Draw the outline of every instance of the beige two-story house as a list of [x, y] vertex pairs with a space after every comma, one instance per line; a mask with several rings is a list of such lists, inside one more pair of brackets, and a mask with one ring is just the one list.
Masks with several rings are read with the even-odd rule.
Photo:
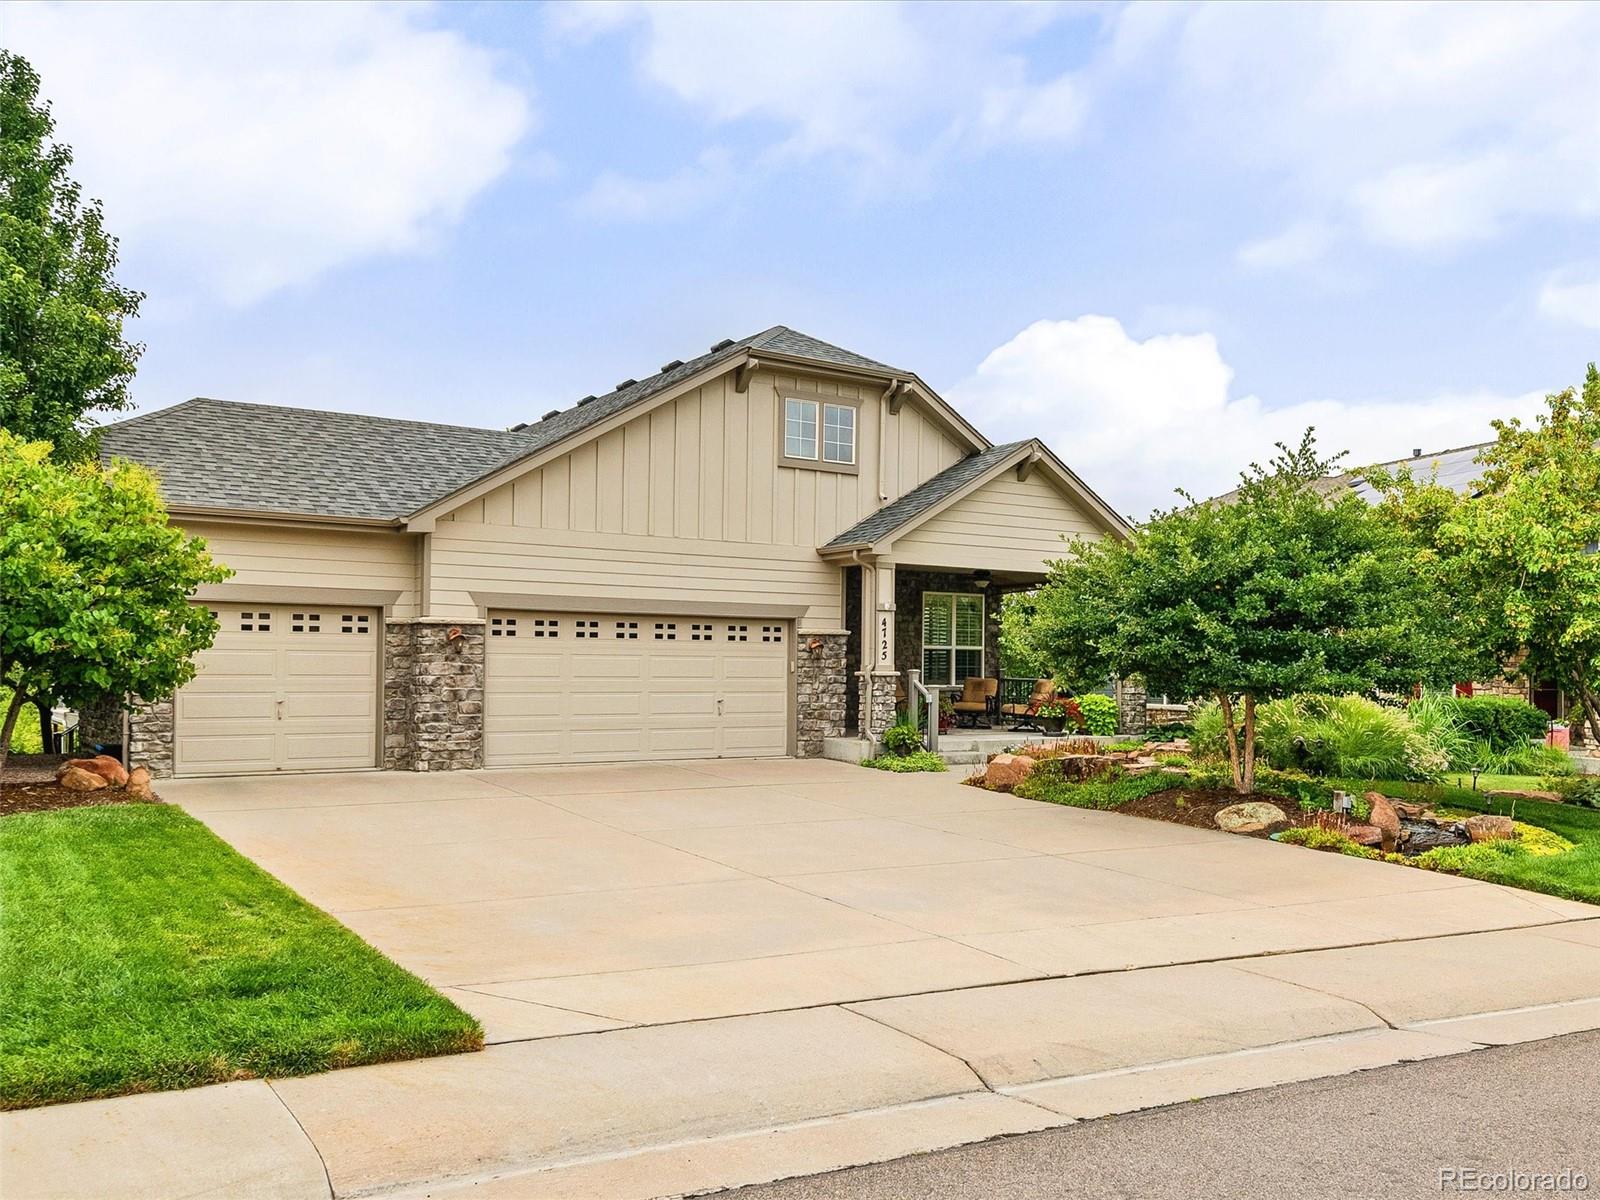
[[910, 669], [936, 687], [997, 673], [998, 595], [1038, 583], [1067, 538], [1124, 535], [1125, 522], [1038, 440], [994, 445], [918, 376], [778, 326], [732, 342], [506, 431], [199, 399], [107, 427], [102, 451], [144, 463], [158, 472], [172, 515], [236, 575], [196, 596], [218, 615], [222, 632], [174, 700], [141, 708], [130, 717], [130, 756], [160, 774], [193, 775], [373, 768], [420, 770], [727, 756], [817, 755], [832, 737], [873, 738], [892, 721]]

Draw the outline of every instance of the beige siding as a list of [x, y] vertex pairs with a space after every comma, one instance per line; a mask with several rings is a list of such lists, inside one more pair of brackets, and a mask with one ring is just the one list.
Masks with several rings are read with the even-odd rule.
[[307, 587], [391, 591], [401, 593], [391, 615], [404, 617], [419, 615], [418, 588], [419, 579], [418, 538], [414, 535], [377, 531], [362, 531], [194, 520], [180, 522], [187, 531], [204, 538], [213, 557], [231, 567], [237, 574], [227, 582], [230, 589], [258, 585], [269, 587]]
[[892, 554], [897, 563], [933, 567], [964, 568], [983, 567], [994, 570], [1038, 571], [1047, 560], [1060, 557], [1065, 547], [1061, 536], [1095, 538], [1102, 535], [1087, 513], [1066, 496], [1038, 470], [1025, 481], [1019, 481], [1013, 471], [1007, 471], [895, 541]]
[[[432, 614], [464, 617], [476, 613], [472, 591], [667, 600], [807, 604], [806, 628], [836, 628], [840, 621], [838, 571], [816, 557], [816, 547], [886, 502], [962, 457], [963, 448], [911, 402], [889, 418], [878, 387], [818, 378], [760, 372], [741, 394], [729, 374], [619, 427], [455, 510], [436, 524], [432, 552]], [[778, 467], [782, 395], [788, 392], [858, 403], [858, 474]], [[886, 467], [882, 490], [878, 477], [881, 444]]]

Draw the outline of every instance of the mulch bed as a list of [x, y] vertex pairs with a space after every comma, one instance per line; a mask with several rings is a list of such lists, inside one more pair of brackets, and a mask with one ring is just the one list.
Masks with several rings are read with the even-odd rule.
[[82, 807], [149, 802], [132, 799], [123, 789], [110, 787], [94, 791], [81, 792], [65, 789], [55, 782], [55, 770], [67, 755], [12, 755], [8, 759], [4, 772], [0, 774], [0, 817], [22, 813]]
[[[1260, 801], [1277, 805], [1293, 822], [1299, 814], [1298, 804], [1279, 796], [1262, 794], [1240, 795], [1230, 790], [1181, 788], [1156, 793], [1127, 802], [1117, 807], [1115, 812], [1217, 831], [1216, 814], [1222, 809], [1241, 802]], [[1237, 835], [1262, 838], [1268, 837], [1267, 830]]]

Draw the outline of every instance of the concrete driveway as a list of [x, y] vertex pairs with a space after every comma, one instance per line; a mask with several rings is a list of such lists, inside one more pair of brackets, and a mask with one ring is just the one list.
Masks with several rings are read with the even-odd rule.
[[492, 1044], [484, 1053], [10, 1114], [4, 1118], [8, 1178], [39, 1182], [39, 1195], [91, 1195], [114, 1170], [117, 1195], [157, 1195], [180, 1168], [186, 1194], [320, 1196], [378, 1192], [485, 1197], [658, 1196], [818, 1171], [1186, 1099], [1600, 1026], [1600, 922], [1596, 908], [1477, 882], [1127, 817], [1051, 806], [962, 786], [957, 775], [894, 776], [827, 761], [769, 760], [413, 775], [377, 774], [168, 782], [162, 791], [277, 876], [481, 1018]]

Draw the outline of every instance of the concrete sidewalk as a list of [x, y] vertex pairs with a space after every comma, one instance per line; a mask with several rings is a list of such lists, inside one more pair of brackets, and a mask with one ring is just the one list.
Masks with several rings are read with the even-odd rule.
[[741, 1185], [870, 1162], [1199, 1097], [1458, 1053], [1600, 1027], [1600, 919], [1514, 930], [959, 989], [897, 998], [505, 1043], [475, 1054], [17, 1112], [0, 1116], [0, 1178], [8, 1198], [433, 1196], [642, 1198]]
[[321, 1196], [648, 1197], [746, 1184], [879, 1160], [1186, 1099], [1600, 1027], [1600, 909], [1472, 881], [1127, 817], [1040, 804], [965, 787], [948, 777], [893, 777], [835, 763], [770, 761], [463, 773], [434, 777], [383, 774], [182, 782], [167, 791], [234, 845], [480, 1017], [492, 1043], [484, 1053], [0, 1114], [0, 1188], [11, 1197]]

